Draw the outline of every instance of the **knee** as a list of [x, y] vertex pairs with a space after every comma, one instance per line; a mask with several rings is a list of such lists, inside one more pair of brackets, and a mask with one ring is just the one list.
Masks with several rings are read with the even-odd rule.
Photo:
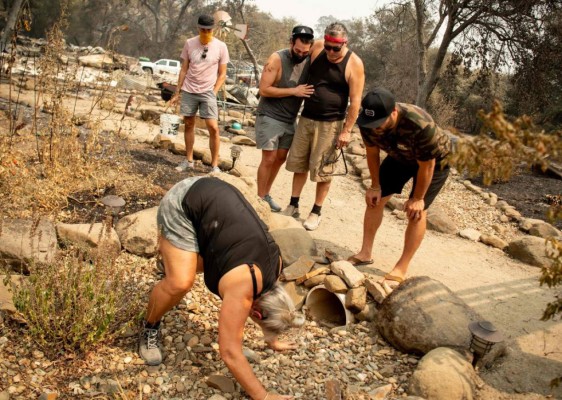
[[208, 125], [207, 128], [210, 136], [214, 137], [217, 136], [218, 138], [219, 134], [219, 130], [218, 126], [212, 125]]
[[183, 122], [185, 123], [185, 127], [186, 131], [189, 130], [193, 130], [195, 126], [195, 121], [191, 119], [187, 119]]
[[174, 297], [186, 295], [185, 294], [190, 291], [194, 283], [194, 279], [191, 278], [177, 279], [164, 278], [161, 283], [164, 289], [169, 295]]
[[264, 154], [262, 157], [262, 164], [263, 164], [269, 167], [273, 165], [276, 159], [274, 155], [268, 154]]

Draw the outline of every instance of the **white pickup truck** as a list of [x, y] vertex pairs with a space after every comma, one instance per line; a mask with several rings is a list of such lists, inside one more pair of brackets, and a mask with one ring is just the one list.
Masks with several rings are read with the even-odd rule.
[[173, 74], [178, 75], [180, 71], [181, 67], [181, 62], [177, 60], [167, 59], [161, 59], [155, 62], [139, 60], [139, 63], [143, 71], [153, 74], [160, 74], [164, 72]]

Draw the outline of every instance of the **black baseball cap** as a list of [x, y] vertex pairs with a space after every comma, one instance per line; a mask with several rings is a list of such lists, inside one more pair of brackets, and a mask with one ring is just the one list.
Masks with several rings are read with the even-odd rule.
[[301, 25], [297, 26], [295, 26], [292, 31], [291, 38], [298, 38], [298, 37], [314, 39], [314, 33], [313, 29], [307, 26]]
[[394, 95], [389, 91], [381, 87], [377, 87], [366, 94], [361, 103], [362, 109], [357, 120], [357, 124], [359, 127], [372, 128], [376, 128], [382, 125], [384, 122], [390, 115], [394, 109], [396, 104]]
[[212, 16], [208, 15], [200, 15], [197, 22], [198, 28], [205, 29], [213, 29], [215, 25], [214, 19]]

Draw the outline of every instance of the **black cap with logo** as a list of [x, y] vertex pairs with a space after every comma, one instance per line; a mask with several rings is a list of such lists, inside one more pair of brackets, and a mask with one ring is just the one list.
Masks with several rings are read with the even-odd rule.
[[314, 39], [314, 33], [313, 29], [307, 26], [299, 25], [300, 26], [295, 26], [292, 31], [291, 38], [299, 38], [299, 37], [312, 39], [313, 37]]
[[382, 125], [384, 122], [390, 115], [394, 109], [396, 104], [394, 95], [389, 91], [381, 87], [377, 87], [366, 94], [361, 103], [362, 109], [357, 120], [357, 125], [361, 127], [370, 128], [376, 128]]
[[198, 28], [205, 29], [213, 29], [215, 24], [213, 17], [209, 15], [200, 15], [197, 22]]

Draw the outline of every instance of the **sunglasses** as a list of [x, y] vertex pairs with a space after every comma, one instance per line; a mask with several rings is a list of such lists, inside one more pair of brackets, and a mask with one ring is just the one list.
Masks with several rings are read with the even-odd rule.
[[333, 46], [325, 44], [324, 45], [324, 49], [327, 51], [340, 52], [343, 46]]
[[208, 50], [209, 50], [207, 46], [206, 45], [203, 49], [203, 53], [201, 55], [201, 59], [205, 59], [207, 55]]

